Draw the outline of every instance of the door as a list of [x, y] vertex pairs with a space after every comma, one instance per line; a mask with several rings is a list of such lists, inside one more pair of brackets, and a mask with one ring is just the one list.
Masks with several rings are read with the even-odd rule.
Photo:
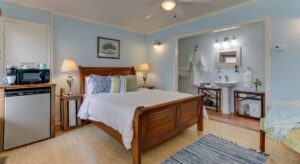
[[47, 66], [47, 68], [50, 68], [51, 60], [50, 51], [49, 26], [22, 21], [13, 20], [9, 19], [5, 19], [3, 23], [4, 25], [4, 64], [4, 68], [9, 65], [12, 66], [19, 66], [23, 63], [36, 63], [34, 64], [45, 63]]

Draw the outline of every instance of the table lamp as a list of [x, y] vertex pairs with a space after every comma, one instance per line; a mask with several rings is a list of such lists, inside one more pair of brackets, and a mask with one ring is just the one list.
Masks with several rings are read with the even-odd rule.
[[146, 86], [147, 74], [149, 73], [150, 69], [149, 68], [149, 64], [147, 63], [142, 63], [139, 68], [142, 73], [143, 71], [143, 76], [144, 86]]
[[72, 75], [73, 77], [72, 72], [74, 72], [78, 71], [78, 68], [75, 60], [69, 59], [65, 59], [63, 62], [61, 69], [61, 72], [67, 72], [68, 74], [67, 82], [69, 89], [69, 90], [68, 94], [72, 94], [72, 87], [74, 83], [74, 77], [73, 79]]

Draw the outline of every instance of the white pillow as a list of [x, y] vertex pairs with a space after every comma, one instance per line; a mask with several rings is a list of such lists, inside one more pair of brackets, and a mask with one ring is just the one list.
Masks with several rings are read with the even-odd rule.
[[93, 89], [93, 85], [91, 81], [89, 76], [86, 76], [85, 79], [85, 94], [92, 94]]

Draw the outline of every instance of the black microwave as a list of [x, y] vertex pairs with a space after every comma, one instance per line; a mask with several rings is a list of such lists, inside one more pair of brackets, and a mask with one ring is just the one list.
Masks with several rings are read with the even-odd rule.
[[48, 69], [18, 69], [17, 72], [16, 83], [19, 84], [30, 84], [41, 83], [45, 83], [50, 82], [50, 70]]

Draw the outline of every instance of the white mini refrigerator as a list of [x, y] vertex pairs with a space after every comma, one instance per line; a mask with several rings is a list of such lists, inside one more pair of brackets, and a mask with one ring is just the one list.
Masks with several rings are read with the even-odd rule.
[[51, 99], [50, 95], [51, 91], [50, 88], [42, 88], [38, 89], [33, 89], [13, 90], [5, 92], [5, 108], [4, 115], [5, 119], [4, 124], [4, 150], [6, 150], [32, 143], [49, 138], [50, 138], [50, 111], [51, 107], [50, 100]]

